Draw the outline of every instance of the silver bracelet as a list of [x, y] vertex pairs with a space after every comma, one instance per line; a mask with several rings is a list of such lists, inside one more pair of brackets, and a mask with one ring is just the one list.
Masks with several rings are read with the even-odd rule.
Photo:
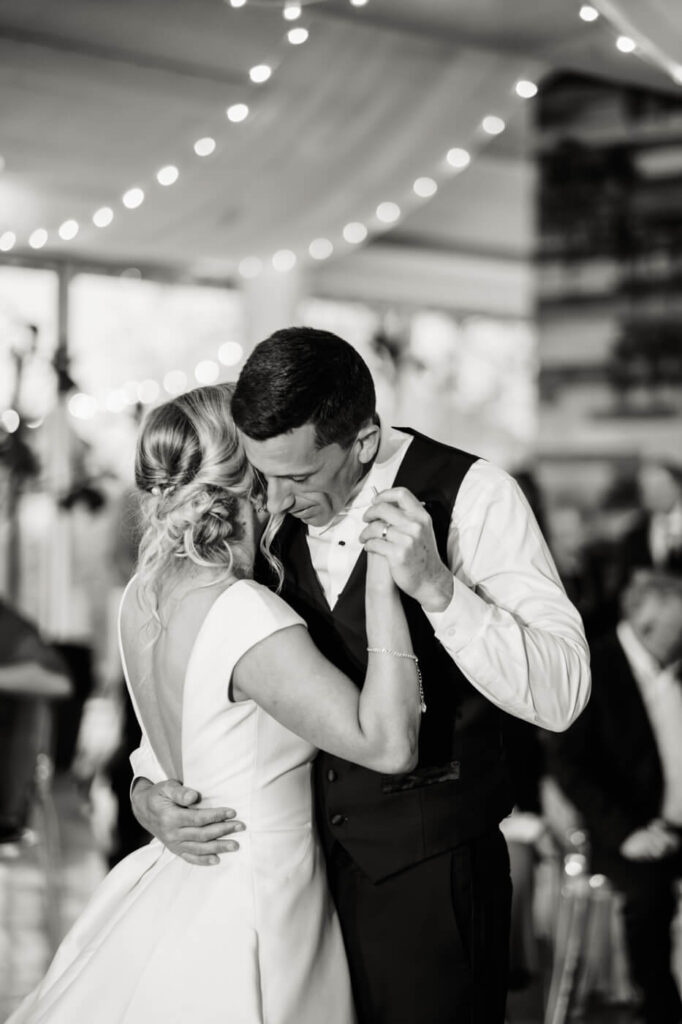
[[424, 695], [422, 674], [417, 656], [413, 654], [405, 652], [401, 652], [393, 649], [368, 647], [366, 652], [370, 653], [385, 654], [395, 657], [411, 659], [415, 664], [417, 673], [420, 705], [420, 709], [422, 714], [427, 711]]

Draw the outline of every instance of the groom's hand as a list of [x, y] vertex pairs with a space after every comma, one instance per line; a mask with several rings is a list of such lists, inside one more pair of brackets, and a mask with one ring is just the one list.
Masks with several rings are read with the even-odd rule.
[[239, 850], [239, 842], [224, 837], [244, 830], [244, 824], [236, 819], [234, 810], [226, 808], [202, 808], [194, 806], [201, 800], [200, 794], [176, 780], [166, 780], [154, 785], [148, 779], [138, 778], [134, 784], [131, 796], [133, 811], [139, 823], [175, 854], [191, 864], [205, 866], [219, 864], [219, 854]]
[[453, 595], [453, 576], [451, 571], [442, 561], [438, 552], [431, 518], [420, 501], [407, 488], [395, 487], [378, 493], [364, 515], [367, 526], [359, 536], [366, 549], [387, 557], [393, 579], [398, 587], [421, 604], [425, 611], [439, 612], [446, 609]]

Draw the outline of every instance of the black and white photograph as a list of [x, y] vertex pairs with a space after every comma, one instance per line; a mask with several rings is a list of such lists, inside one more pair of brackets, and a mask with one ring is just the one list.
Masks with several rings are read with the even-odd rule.
[[668, 0], [0, 0], [0, 1024], [682, 1024], [682, 2]]

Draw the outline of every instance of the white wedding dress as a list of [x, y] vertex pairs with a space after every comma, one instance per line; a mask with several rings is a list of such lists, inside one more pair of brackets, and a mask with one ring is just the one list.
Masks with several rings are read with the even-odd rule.
[[[351, 1024], [355, 1020], [342, 938], [326, 884], [325, 868], [312, 817], [311, 763], [317, 751], [250, 701], [230, 703], [228, 687], [234, 665], [250, 647], [270, 634], [302, 620], [278, 597], [253, 581], [240, 580], [221, 593], [206, 615], [192, 648], [182, 690], [181, 743], [183, 782], [202, 793], [204, 806], [234, 807], [247, 830], [237, 835], [240, 851], [221, 855], [219, 866], [191, 866], [154, 841], [127, 857], [111, 871], [61, 945], [43, 982], [22, 1004], [7, 1024], [299, 1024]], [[125, 674], [143, 729], [153, 704]], [[157, 722], [145, 730], [152, 743]]]

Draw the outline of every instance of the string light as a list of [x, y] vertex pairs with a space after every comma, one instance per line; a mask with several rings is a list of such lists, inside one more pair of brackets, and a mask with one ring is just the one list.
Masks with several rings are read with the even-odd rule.
[[350, 0], [350, 2], [351, 6], [358, 7], [362, 7], [367, 5], [368, 1], [369, 0]]
[[32, 249], [41, 249], [46, 243], [48, 239], [48, 233], [44, 228], [40, 228], [33, 231], [29, 237], [29, 244]]
[[[363, 243], [369, 235], [369, 228], [360, 221], [349, 221], [340, 232], [345, 242], [354, 246]], [[317, 261], [328, 259], [334, 252], [334, 243], [330, 238], [320, 237], [312, 240], [307, 247], [308, 257]], [[460, 172], [470, 165], [472, 156], [465, 148], [454, 147], [447, 151], [446, 160], [449, 169]], [[420, 176], [412, 184], [412, 195], [420, 199], [428, 199], [438, 191], [438, 182], [431, 176]], [[253, 255], [242, 258], [238, 264], [238, 275], [247, 280], [258, 276], [263, 271], [263, 263], [260, 257]], [[398, 203], [384, 202], [378, 205], [375, 212], [376, 220], [389, 226], [401, 218], [402, 212]], [[287, 249], [278, 251], [271, 257], [272, 267], [283, 272], [290, 269], [297, 263], [298, 255]], [[216, 149], [216, 140], [211, 136], [204, 136], [193, 142], [194, 153], [200, 157], [210, 156]], [[247, 103], [240, 102], [227, 106], [226, 113], [229, 122], [238, 123], [246, 119], [250, 112]], [[143, 188], [136, 186], [123, 193], [122, 200], [127, 209], [135, 209], [145, 200]], [[178, 179], [179, 173], [177, 165], [169, 164], [157, 171], [156, 180], [163, 185], [170, 185]], [[113, 221], [114, 213], [111, 207], [103, 206], [92, 215], [92, 223], [99, 228], [108, 226]], [[506, 126], [502, 118], [489, 114], [482, 122], [483, 131], [492, 135], [499, 134]], [[273, 72], [270, 63], [252, 66], [249, 73], [250, 79], [257, 84], [268, 79]], [[517, 95], [525, 99], [537, 94], [537, 86], [529, 80], [518, 80], [514, 87]], [[293, 0], [286, 0], [282, 10], [285, 20], [295, 21], [301, 14], [301, 4]], [[298, 26], [287, 31], [287, 39], [296, 46], [310, 38], [308, 29]], [[31, 235], [29, 244], [38, 249], [46, 244], [48, 237], [46, 229], [38, 229]], [[6, 230], [0, 237], [0, 252], [8, 252], [16, 242], [15, 233]], [[126, 393], [128, 405], [137, 400], [128, 389]], [[63, 223], [59, 236], [64, 237], [65, 224], [78, 224], [74, 221]], [[354, 2], [353, 6], [364, 6], [366, 1]], [[245, 1], [231, 6], [244, 6]]]
[[159, 184], [166, 187], [172, 185], [179, 179], [179, 171], [176, 165], [166, 165], [159, 170], [156, 175], [156, 178]]
[[217, 380], [220, 374], [220, 369], [217, 363], [212, 360], [203, 360], [197, 364], [194, 371], [194, 375], [197, 381], [201, 384], [212, 384]]
[[438, 188], [437, 182], [431, 177], [424, 176], [416, 179], [413, 185], [413, 192], [421, 198], [429, 198], [435, 194]]
[[143, 203], [145, 196], [144, 191], [138, 187], [133, 187], [125, 192], [122, 197], [122, 201], [124, 206], [129, 209], [136, 209]]
[[401, 211], [399, 206], [394, 202], [382, 202], [377, 206], [376, 213], [377, 219], [383, 223], [394, 223], [401, 217]]
[[344, 226], [342, 234], [345, 240], [350, 244], [359, 244], [367, 238], [368, 230], [365, 225], [360, 222], [349, 222]]
[[93, 214], [92, 219], [94, 225], [100, 228], [106, 227], [112, 222], [114, 215], [113, 210], [109, 207], [105, 206], [100, 208]]
[[620, 35], [617, 39], [615, 44], [618, 50], [623, 53], [632, 53], [636, 48], [636, 42], [631, 37], [624, 35]]
[[68, 403], [68, 409], [71, 415], [76, 418], [85, 420], [93, 418], [98, 410], [98, 402], [94, 397], [88, 394], [79, 392], [70, 397]]
[[256, 65], [250, 69], [249, 76], [252, 82], [256, 84], [260, 84], [268, 81], [272, 74], [272, 68], [266, 64], [262, 64], [260, 65]]
[[222, 344], [218, 351], [218, 358], [221, 363], [226, 366], [233, 366], [238, 364], [243, 357], [243, 347], [237, 342], [229, 341]]
[[457, 170], [462, 170], [469, 166], [471, 159], [470, 153], [465, 149], [458, 147], [453, 147], [446, 153], [446, 161], [451, 167]]
[[506, 125], [503, 119], [496, 115], [488, 115], [482, 119], [481, 125], [482, 129], [488, 134], [495, 135], [502, 133], [505, 129]]
[[[621, 53], [628, 54], [637, 53], [638, 56], [647, 58], [656, 66], [667, 74], [677, 85], [682, 85], [682, 65], [675, 63], [661, 47], [652, 43], [648, 38], [640, 33], [637, 39], [623, 32], [615, 38], [615, 46]], [[601, 15], [599, 11], [591, 5], [583, 4], [579, 12], [581, 18], [586, 21], [596, 21]], [[614, 29], [627, 29], [631, 28], [624, 19], [620, 19], [617, 11], [606, 15], [613, 24]]]
[[515, 86], [515, 91], [518, 96], [525, 99], [533, 98], [538, 94], [538, 87], [534, 82], [527, 80], [519, 80]]
[[271, 261], [273, 268], [279, 272], [287, 272], [293, 268], [297, 262], [297, 258], [294, 252], [287, 249], [277, 251], [273, 256]]
[[204, 157], [211, 155], [216, 150], [216, 143], [215, 139], [209, 136], [198, 139], [194, 144], [193, 149], [197, 156]]
[[79, 226], [78, 222], [72, 219], [69, 219], [61, 224], [58, 230], [59, 237], [66, 242], [76, 237], [79, 231]]
[[[134, 186], [125, 191], [121, 197], [122, 205], [131, 210], [138, 208], [145, 201], [145, 192], [140, 186]], [[257, 257], [247, 257], [239, 264], [239, 273], [246, 278], [257, 276], [262, 271], [262, 263]], [[200, 157], [210, 156], [216, 149], [216, 140], [211, 136], [202, 136], [193, 143], [194, 153]], [[96, 228], [105, 228], [113, 222], [114, 212], [110, 206], [102, 206], [93, 213], [91, 219]], [[169, 186], [179, 179], [179, 171], [176, 165], [170, 164], [156, 172], [156, 181], [163, 186]], [[249, 106], [245, 103], [234, 103], [226, 109], [227, 120], [237, 124], [249, 117]], [[257, 85], [267, 81], [272, 75], [272, 65], [263, 63], [252, 67], [249, 73], [250, 80]], [[302, 14], [302, 5], [296, 0], [285, 0], [282, 12], [286, 21], [296, 21]], [[301, 45], [307, 41], [310, 34], [307, 28], [298, 25], [287, 32], [286, 38], [291, 45]], [[312, 259], [326, 259], [333, 251], [333, 244], [327, 240], [321, 240], [331, 245], [331, 251], [317, 239], [308, 247]], [[40, 249], [47, 243], [49, 236], [45, 228], [37, 228], [30, 233], [28, 243], [33, 249]], [[79, 226], [75, 220], [70, 219], [63, 222], [58, 232], [60, 238], [71, 241], [79, 232]], [[0, 234], [0, 252], [10, 252], [17, 242], [17, 237], [14, 231], [6, 230]], [[236, 8], [245, 6], [247, 0], [229, 0], [230, 6]], [[351, 0], [352, 5], [358, 7], [364, 6], [368, 0]], [[4, 160], [0, 155], [0, 172], [4, 167]]]
[[334, 248], [333, 243], [327, 238], [321, 237], [313, 240], [308, 247], [309, 254], [314, 260], [321, 261], [327, 259], [333, 254]]
[[309, 37], [309, 30], [303, 27], [297, 27], [290, 30], [287, 34], [287, 38], [290, 44], [295, 45], [300, 45], [306, 42]]
[[236, 103], [227, 108], [226, 115], [229, 121], [233, 123], [239, 123], [245, 120], [249, 114], [249, 108], [247, 104], [243, 103]]

